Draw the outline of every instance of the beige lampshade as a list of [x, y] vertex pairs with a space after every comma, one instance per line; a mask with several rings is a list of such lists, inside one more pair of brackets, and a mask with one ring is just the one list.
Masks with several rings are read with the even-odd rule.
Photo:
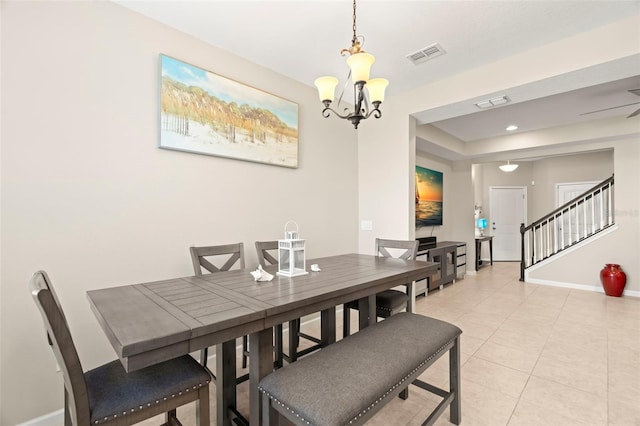
[[318, 89], [319, 97], [322, 102], [327, 100], [332, 102], [334, 100], [335, 92], [335, 88], [338, 83], [338, 79], [334, 77], [330, 76], [322, 76], [324, 77], [317, 78], [314, 83]]
[[351, 55], [347, 59], [347, 64], [351, 69], [351, 73], [352, 81], [354, 84], [360, 81], [365, 81], [365, 82], [369, 80], [370, 69], [375, 60], [374, 56], [367, 53], [362, 52]]
[[375, 78], [369, 80], [366, 85], [367, 89], [369, 93], [369, 97], [371, 102], [384, 102], [385, 90], [389, 83], [387, 79], [381, 78]]

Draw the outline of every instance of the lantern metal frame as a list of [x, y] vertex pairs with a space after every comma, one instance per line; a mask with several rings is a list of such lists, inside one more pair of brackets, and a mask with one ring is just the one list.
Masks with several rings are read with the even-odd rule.
[[[309, 274], [306, 270], [306, 254], [305, 252], [306, 240], [299, 238], [297, 222], [292, 221], [288, 221], [285, 225], [284, 239], [278, 241], [278, 268], [277, 275], [291, 277], [299, 276]], [[296, 225], [296, 231], [288, 231], [287, 226], [292, 223]]]

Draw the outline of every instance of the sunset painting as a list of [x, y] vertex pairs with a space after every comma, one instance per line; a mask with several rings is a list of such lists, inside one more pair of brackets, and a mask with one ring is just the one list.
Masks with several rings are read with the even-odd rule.
[[160, 148], [170, 149], [237, 159], [294, 168], [298, 167], [298, 104], [167, 56], [160, 55], [161, 68], [160, 85]]
[[418, 166], [416, 166], [416, 185], [415, 206], [416, 228], [431, 226], [438, 226], [443, 224], [442, 216], [443, 212], [442, 208], [443, 202], [443, 173]]

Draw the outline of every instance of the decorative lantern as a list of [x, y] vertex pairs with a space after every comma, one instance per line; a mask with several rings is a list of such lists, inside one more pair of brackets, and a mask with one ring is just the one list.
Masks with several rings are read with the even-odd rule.
[[[284, 240], [278, 240], [278, 275], [293, 277], [307, 274], [305, 260], [305, 240], [299, 238], [297, 222], [292, 221], [288, 221], [285, 225]], [[288, 231], [287, 226], [291, 223], [295, 224], [295, 231]]]

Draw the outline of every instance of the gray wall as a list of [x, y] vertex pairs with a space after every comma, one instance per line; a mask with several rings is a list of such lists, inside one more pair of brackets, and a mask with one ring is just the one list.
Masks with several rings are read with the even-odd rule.
[[[0, 376], [0, 425], [15, 424], [62, 408], [63, 385], [46, 340], [41, 320], [26, 285], [35, 270], [47, 269], [57, 289], [86, 371], [116, 356], [91, 312], [85, 294], [90, 289], [191, 275], [188, 246], [243, 241], [249, 269], [257, 265], [253, 244], [255, 240], [281, 238], [286, 220], [297, 220], [310, 257], [357, 251], [357, 134], [344, 120], [323, 119], [315, 90], [138, 15], [111, 2], [2, 2], [2, 83], [1, 234]], [[158, 84], [160, 52], [298, 103], [300, 138], [299, 169], [292, 169], [158, 149]]]
[[490, 209], [489, 186], [523, 186], [527, 188], [527, 223], [533, 222], [556, 208], [556, 184], [565, 183], [595, 181], [600, 182], [612, 176], [614, 168], [613, 157], [613, 150], [606, 151], [563, 155], [531, 161], [511, 161], [520, 165], [514, 172], [504, 173], [497, 167], [505, 162], [484, 163], [477, 166], [482, 176], [480, 188], [481, 199], [475, 201], [481, 203], [486, 217], [490, 217]]
[[534, 162], [532, 169], [532, 180], [536, 184], [530, 188], [529, 205], [529, 222], [536, 220], [556, 207], [556, 185], [562, 183], [602, 181], [610, 177], [614, 172], [613, 150], [606, 151], [562, 156], [550, 158]]

